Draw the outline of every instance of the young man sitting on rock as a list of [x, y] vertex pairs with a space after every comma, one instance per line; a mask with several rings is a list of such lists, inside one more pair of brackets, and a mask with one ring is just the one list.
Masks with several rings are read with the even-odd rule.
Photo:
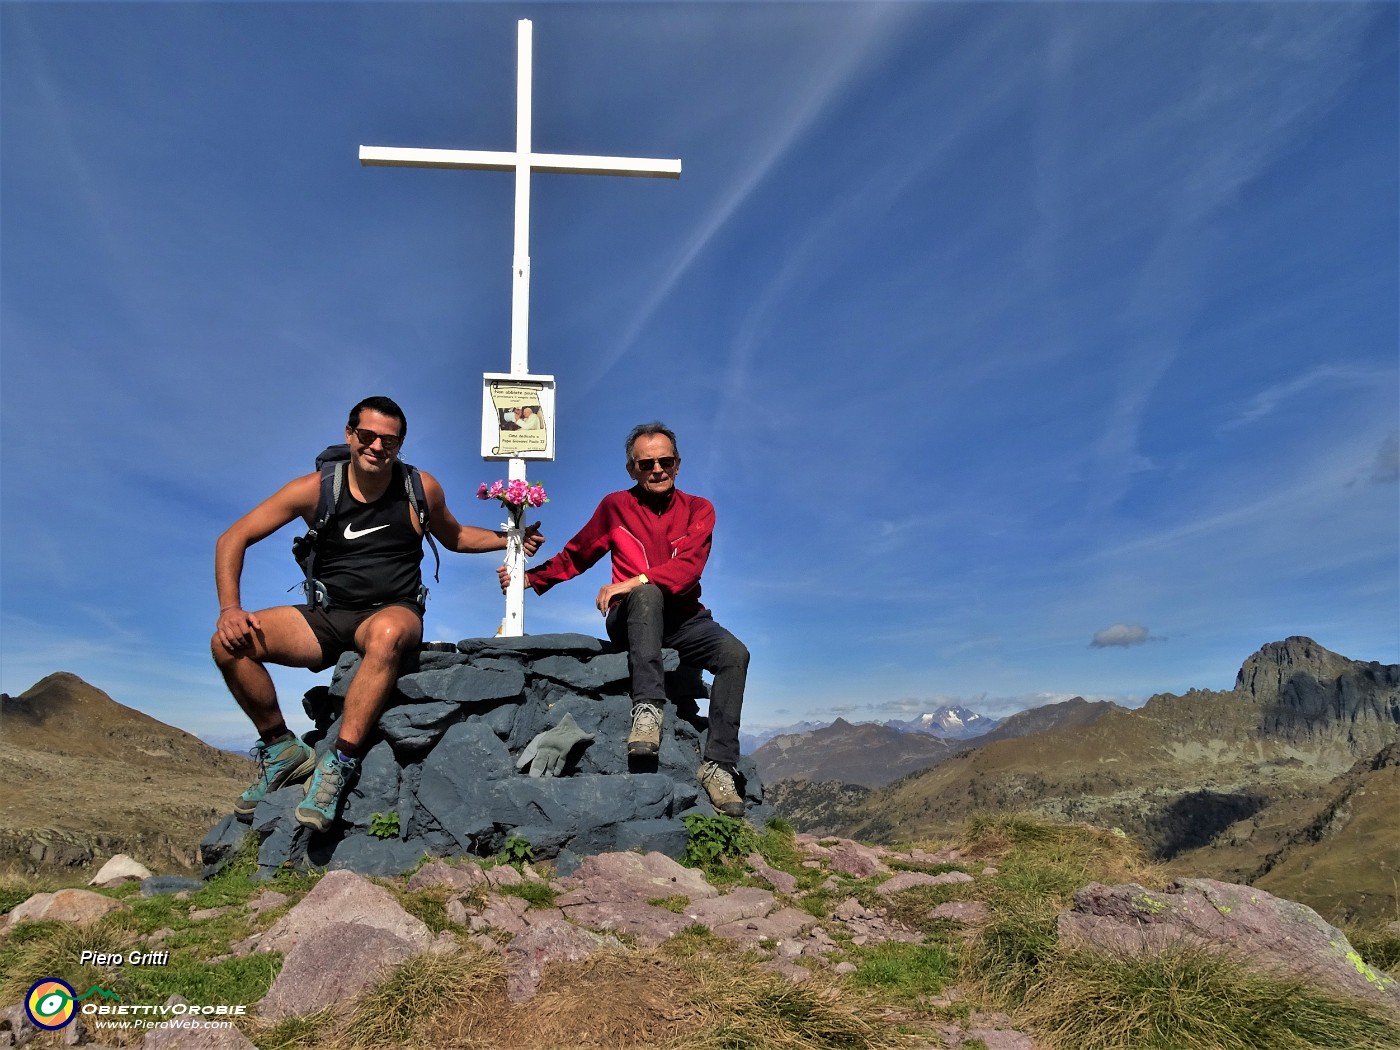
[[[626, 441], [626, 470], [636, 484], [632, 488], [605, 496], [584, 528], [555, 556], [526, 573], [525, 584], [539, 594], [590, 569], [606, 552], [612, 558], [612, 582], [599, 591], [596, 602], [611, 640], [628, 651], [633, 717], [628, 743], [629, 756], [653, 756], [659, 751], [665, 696], [661, 649], [676, 649], [683, 663], [712, 671], [714, 680], [709, 707], [709, 731], [699, 777], [717, 811], [742, 817], [745, 807], [736, 787], [734, 766], [739, 758], [738, 732], [750, 652], [741, 642], [715, 621], [700, 601], [702, 573], [710, 551], [715, 515], [712, 503], [674, 487], [681, 463], [674, 433], [658, 421], [634, 427]], [[510, 576], [504, 566], [498, 569], [503, 589], [509, 585]]]
[[[247, 612], [241, 606], [241, 576], [246, 549], [299, 517], [312, 525], [323, 487], [319, 470], [293, 480], [230, 526], [217, 540], [215, 569], [220, 611], [210, 650], [228, 688], [260, 734], [254, 750], [262, 777], [235, 802], [235, 814], [247, 821], [267, 793], [310, 776], [304, 801], [295, 810], [296, 821], [323, 832], [335, 822], [347, 787], [355, 779], [372, 729], [397, 680], [400, 656], [418, 648], [422, 636], [423, 592], [420, 567], [423, 538], [407, 467], [396, 458], [407, 431], [401, 408], [385, 396], [365, 398], [350, 411], [344, 435], [350, 451], [336, 505], [315, 539], [315, 587], [306, 604]], [[266, 663], [323, 670], [352, 649], [363, 657], [346, 696], [338, 738], [318, 764], [312, 750], [287, 729]], [[430, 474], [419, 472], [430, 534], [448, 550], [465, 553], [497, 551], [506, 546], [506, 534], [459, 523], [447, 506], [442, 488]], [[527, 531], [523, 548], [532, 555], [542, 542], [537, 523]]]

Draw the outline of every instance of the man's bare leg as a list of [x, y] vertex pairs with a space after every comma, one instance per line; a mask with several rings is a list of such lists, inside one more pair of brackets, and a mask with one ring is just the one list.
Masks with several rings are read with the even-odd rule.
[[366, 619], [355, 632], [355, 643], [363, 657], [346, 694], [339, 736], [341, 741], [357, 750], [363, 747], [397, 681], [400, 661], [404, 653], [417, 650], [422, 637], [422, 619], [411, 610], [402, 606], [390, 606]]
[[321, 647], [303, 614], [294, 607], [284, 606], [263, 610], [254, 614], [261, 628], [253, 634], [251, 643], [231, 652], [217, 635], [211, 640], [211, 652], [229, 690], [261, 735], [284, 722], [273, 681], [264, 664], [271, 663], [286, 666], [310, 668], [317, 665], [321, 658]]
[[391, 606], [377, 612], [362, 623], [355, 633], [355, 643], [363, 658], [347, 693], [338, 738], [317, 764], [307, 785], [305, 798], [294, 812], [296, 821], [317, 831], [326, 832], [339, 817], [347, 790], [358, 777], [369, 735], [397, 679], [400, 656], [411, 648], [416, 649], [422, 637], [422, 619], [407, 607]]
[[270, 662], [291, 666], [312, 667], [321, 661], [320, 645], [302, 613], [294, 607], [276, 607], [251, 614], [258, 626], [243, 644], [231, 648], [217, 632], [211, 641], [211, 653], [230, 691], [257, 729], [260, 739], [253, 750], [262, 771], [258, 781], [242, 793], [233, 805], [238, 819], [250, 821], [258, 804], [272, 791], [305, 778], [314, 769], [313, 751], [287, 730], [271, 677], [263, 664]]

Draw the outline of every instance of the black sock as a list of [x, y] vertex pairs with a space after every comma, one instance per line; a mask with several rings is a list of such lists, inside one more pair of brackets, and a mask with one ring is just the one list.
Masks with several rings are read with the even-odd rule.
[[352, 758], [358, 760], [363, 758], [366, 749], [363, 744], [350, 744], [342, 737], [337, 736], [336, 749], [342, 758]]
[[260, 740], [265, 744], [270, 745], [281, 742], [285, 738], [291, 738], [293, 735], [283, 720], [275, 726], [259, 734]]

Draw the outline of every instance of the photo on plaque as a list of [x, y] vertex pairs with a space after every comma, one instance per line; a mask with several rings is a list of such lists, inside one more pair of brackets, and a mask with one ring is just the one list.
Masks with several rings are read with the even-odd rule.
[[511, 458], [515, 457], [553, 459], [553, 377], [525, 377], [489, 375], [485, 377], [482, 456], [489, 458]]

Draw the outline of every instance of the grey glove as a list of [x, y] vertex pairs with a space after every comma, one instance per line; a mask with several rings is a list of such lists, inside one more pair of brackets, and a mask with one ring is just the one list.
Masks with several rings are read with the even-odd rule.
[[559, 725], [536, 736], [521, 753], [516, 762], [517, 770], [523, 769], [528, 763], [530, 777], [557, 776], [563, 771], [567, 758], [574, 747], [581, 742], [588, 743], [593, 741], [593, 735], [582, 731], [570, 714], [566, 714]]

